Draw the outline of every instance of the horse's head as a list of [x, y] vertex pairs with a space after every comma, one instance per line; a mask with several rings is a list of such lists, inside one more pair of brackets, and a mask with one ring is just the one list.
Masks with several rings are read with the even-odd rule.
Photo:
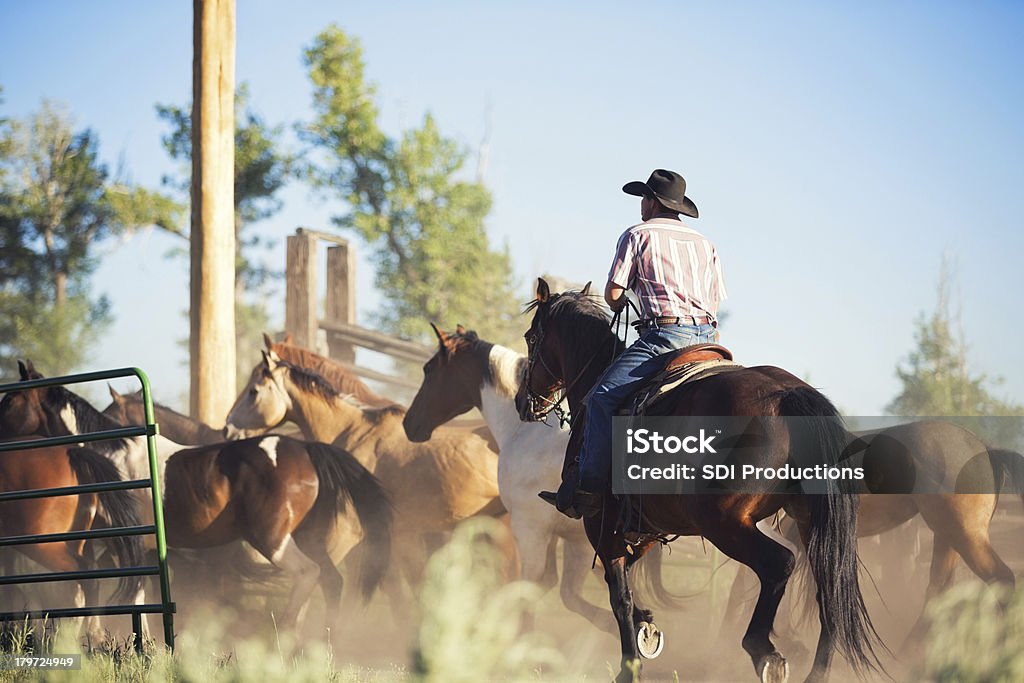
[[554, 305], [563, 294], [552, 294], [548, 284], [543, 278], [539, 278], [535, 299], [527, 305], [527, 310], [533, 310], [534, 314], [529, 328], [524, 336], [528, 350], [528, 355], [526, 375], [515, 397], [515, 404], [522, 421], [542, 421], [561, 401], [560, 391], [565, 385], [561, 348], [562, 329], [552, 314]]
[[[58, 385], [11, 392], [0, 401], [0, 433], [3, 437], [36, 435], [41, 436], [63, 436], [81, 433], [78, 429], [75, 403], [79, 400], [84, 401], [62, 386]], [[21, 382], [45, 378], [42, 374], [36, 371], [31, 361], [18, 361]]]
[[262, 361], [253, 368], [248, 382], [236, 400], [227, 417], [224, 432], [227, 439], [241, 439], [262, 434], [285, 421], [291, 406], [291, 401], [285, 388], [283, 375], [287, 369], [275, 351], [269, 349], [264, 351]]
[[[43, 405], [46, 394], [46, 388], [35, 388], [21, 391], [12, 391], [5, 394], [0, 402], [0, 438], [5, 439], [22, 436], [48, 436], [52, 435], [50, 417]], [[18, 360], [20, 381], [26, 381], [44, 377], [34, 369], [32, 362]]]
[[432, 327], [438, 340], [439, 348], [435, 354], [423, 367], [423, 381], [403, 421], [406, 436], [413, 442], [426, 442], [437, 427], [455, 417], [481, 405], [480, 388], [484, 378], [482, 373], [487, 363], [481, 364], [475, 356], [474, 352], [483, 348], [489, 349], [490, 345], [481, 341], [475, 332], [465, 330], [460, 324], [453, 334], [445, 333], [432, 323]]
[[113, 401], [102, 413], [119, 424], [124, 425], [145, 424], [144, 405], [137, 399], [135, 394], [126, 396], [119, 393], [112, 386], [108, 385], [109, 392]]
[[574, 411], [598, 377], [620, 348], [621, 342], [610, 328], [606, 310], [590, 292], [590, 282], [582, 290], [553, 294], [544, 279], [538, 279], [536, 297], [526, 308], [534, 312], [530, 327], [524, 336], [529, 350], [525, 379], [516, 395], [516, 406], [523, 421], [539, 421], [553, 411], [563, 418], [561, 404], [565, 399]]

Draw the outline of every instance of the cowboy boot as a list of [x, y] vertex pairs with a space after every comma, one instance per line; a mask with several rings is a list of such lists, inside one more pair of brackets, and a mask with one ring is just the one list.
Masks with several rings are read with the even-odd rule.
[[600, 511], [603, 505], [603, 495], [585, 490], [576, 483], [578, 479], [577, 471], [574, 467], [571, 471], [567, 472], [556, 492], [543, 491], [538, 494], [541, 499], [555, 506], [558, 511], [573, 519], [578, 519], [582, 517], [592, 517]]

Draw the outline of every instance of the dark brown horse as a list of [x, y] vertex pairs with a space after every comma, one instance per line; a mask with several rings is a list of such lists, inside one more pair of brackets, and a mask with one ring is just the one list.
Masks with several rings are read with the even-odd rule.
[[[776, 613], [794, 565], [793, 552], [757, 529], [757, 523], [783, 509], [797, 521], [816, 583], [821, 630], [809, 681], [825, 680], [836, 648], [845, 656], [855, 670], [862, 672], [880, 666], [875, 653], [878, 639], [864, 605], [858, 581], [857, 535], [857, 496], [830, 479], [823, 495], [802, 495], [786, 492], [621, 497], [605, 496], [603, 513], [584, 521], [589, 540], [603, 563], [612, 609], [619, 627], [622, 661], [618, 681], [632, 680], [639, 669], [639, 639], [651, 633], [652, 614], [634, 607], [628, 583], [628, 569], [655, 541], [656, 534], [702, 535], [735, 560], [751, 568], [760, 579], [760, 594], [742, 643], [762, 681], [780, 682], [788, 679], [788, 664], [769, 638]], [[722, 373], [681, 386], [648, 410], [648, 415], [713, 416], [815, 416], [812, 429], [789, 431], [784, 420], [751, 455], [759, 466], [780, 467], [794, 458], [836, 466], [849, 439], [837, 412], [827, 398], [790, 373], [775, 367], [763, 366]], [[587, 291], [551, 294], [546, 282], [539, 280], [536, 299], [530, 306], [535, 312], [526, 337], [529, 350], [528, 375], [515, 400], [522, 419], [536, 419], [534, 405], [554, 405], [563, 390], [573, 417], [578, 419], [587, 393], [622, 347], [603, 310]], [[650, 532], [628, 540], [621, 525], [623, 506]], [[582, 421], [575, 418], [565, 467], [573, 466], [582, 435]]]
[[[88, 530], [96, 528], [136, 526], [140, 523], [133, 491], [106, 492], [0, 502], [0, 537], [36, 535]], [[0, 452], [0, 493], [71, 486], [121, 480], [117, 470], [111, 463], [91, 449], [69, 446], [49, 446], [23, 450]], [[96, 569], [92, 541], [72, 541], [13, 546], [20, 552], [49, 570], [56, 572]], [[37, 396], [26, 392], [8, 392], [0, 402], [0, 424], [39, 419]], [[111, 538], [105, 542], [119, 566], [132, 567], [142, 565], [142, 541], [137, 535]], [[140, 577], [123, 577], [110, 600], [116, 603], [127, 603], [138, 599], [142, 585]], [[79, 583], [74, 598], [75, 607], [98, 606], [99, 584], [93, 580]], [[99, 639], [98, 623], [94, 616], [82, 622], [82, 633], [92, 639]], [[0, 439], [9, 440], [16, 435], [0, 428]], [[20, 437], [18, 441], [32, 441], [35, 437]], [[8, 562], [5, 567], [5, 574], [12, 564]], [[6, 610], [14, 606], [9, 604], [2, 607]]]
[[[222, 431], [213, 428], [206, 424], [158, 403], [153, 404], [155, 420], [159, 427], [162, 435], [179, 444], [202, 445], [223, 442], [224, 438]], [[131, 394], [122, 395], [111, 386], [109, 390], [113, 402], [102, 412], [121, 425], [142, 425], [146, 424], [145, 409], [141, 389]]]
[[[365, 536], [369, 550], [363, 563], [361, 587], [366, 598], [375, 590], [389, 563], [392, 513], [390, 502], [377, 480], [346, 451], [329, 445], [277, 436], [266, 436], [179, 450], [166, 460], [164, 476], [164, 505], [168, 544], [184, 548], [211, 548], [243, 539], [291, 579], [292, 591], [280, 623], [292, 626], [318, 583], [324, 591], [329, 619], [337, 619], [343, 580], [335, 565]], [[0, 414], [0, 429], [15, 433], [41, 428], [48, 435], [82, 434], [120, 427], [82, 398], [62, 386], [18, 392], [31, 398], [30, 409], [8, 416]], [[116, 441], [96, 443], [102, 454], [112, 457], [125, 447]]]

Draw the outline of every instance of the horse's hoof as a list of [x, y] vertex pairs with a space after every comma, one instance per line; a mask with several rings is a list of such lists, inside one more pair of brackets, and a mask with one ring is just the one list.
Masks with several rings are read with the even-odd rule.
[[638, 624], [636, 637], [639, 654], [646, 659], [654, 659], [660, 655], [664, 647], [664, 635], [656, 625], [650, 622], [642, 621]]
[[784, 657], [776, 651], [764, 657], [761, 662], [759, 669], [759, 676], [762, 683], [785, 683], [788, 681], [789, 671], [788, 663]]

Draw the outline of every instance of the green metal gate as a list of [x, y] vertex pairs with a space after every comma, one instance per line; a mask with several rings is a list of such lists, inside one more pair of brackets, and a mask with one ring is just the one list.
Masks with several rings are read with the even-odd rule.
[[93, 606], [14, 612], [0, 612], [0, 622], [21, 621], [26, 619], [121, 615], [131, 615], [136, 650], [143, 649], [142, 614], [162, 614], [165, 644], [172, 649], [174, 645], [173, 616], [175, 608], [170, 596], [161, 487], [155, 440], [158, 429], [155, 421], [149, 380], [144, 372], [136, 367], [17, 382], [0, 385], [0, 394], [59, 385], [73, 384], [135, 376], [142, 385], [146, 424], [86, 434], [0, 443], [0, 452], [31, 449], [45, 446], [66, 445], [146, 435], [151, 478], [146, 479], [82, 485], [71, 487], [17, 491], [0, 493], [0, 502], [34, 498], [82, 494], [131, 489], [150, 489], [153, 501], [154, 524], [30, 536], [0, 537], [0, 547], [138, 535], [156, 535], [157, 565], [148, 566], [0, 576], [0, 585], [9, 585], [136, 576], [159, 576], [161, 602], [136, 605]]

